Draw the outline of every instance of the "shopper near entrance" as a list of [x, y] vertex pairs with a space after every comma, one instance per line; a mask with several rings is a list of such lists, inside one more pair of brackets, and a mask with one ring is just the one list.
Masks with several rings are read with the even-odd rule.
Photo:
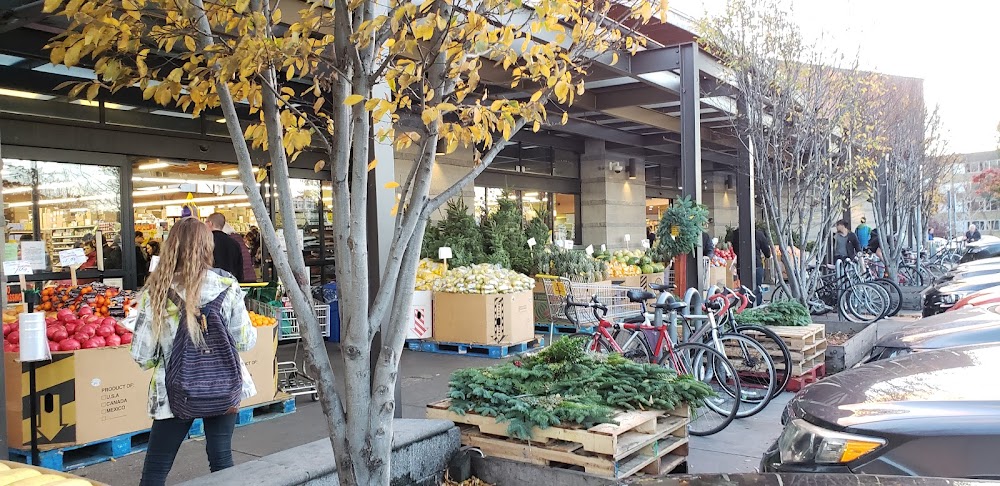
[[135, 231], [135, 246], [137, 283], [139, 287], [143, 286], [148, 275], [149, 262], [147, 256], [147, 252], [145, 246], [145, 234], [141, 231]]
[[223, 270], [236, 277], [242, 281], [243, 269], [243, 256], [239, 245], [228, 235], [223, 230], [226, 225], [226, 219], [224, 215], [220, 213], [213, 213], [206, 220], [206, 224], [211, 231], [214, 241], [214, 250], [213, 254], [214, 260], [213, 267]]
[[859, 241], [862, 248], [866, 248], [869, 243], [871, 235], [871, 228], [866, 223], [866, 217], [861, 217], [859, 226], [856, 228], [855, 233]]
[[850, 231], [848, 224], [846, 220], [839, 220], [836, 224], [836, 232], [834, 236], [834, 259], [835, 261], [852, 259], [861, 251], [862, 247], [858, 236]]
[[[256, 394], [256, 389], [248, 371], [237, 353], [249, 350], [255, 345], [257, 336], [242, 299], [238, 283], [232, 276], [212, 268], [213, 250], [213, 234], [205, 224], [194, 218], [184, 218], [175, 225], [164, 244], [160, 261], [139, 298], [131, 353], [134, 360], [145, 369], [154, 369], [149, 391], [148, 411], [153, 420], [140, 486], [164, 486], [180, 446], [186, 437], [195, 418], [203, 418], [206, 449], [211, 472], [233, 467], [232, 440], [239, 402]], [[192, 393], [201, 382], [212, 381], [211, 393]]]
[[223, 232], [227, 234], [234, 241], [235, 241], [240, 249], [242, 260], [242, 269], [240, 281], [244, 283], [256, 283], [257, 279], [252, 258], [248, 247], [243, 236], [235, 232], [235, 229], [227, 223], [223, 228]]
[[[763, 293], [762, 288], [764, 280], [764, 271], [763, 258], [771, 258], [773, 254], [769, 238], [762, 230], [756, 229], [754, 234], [755, 242], [755, 273], [754, 292], [756, 296], [755, 306], [760, 306], [763, 302]], [[733, 250], [736, 255], [738, 261], [739, 257], [740, 237], [738, 226], [733, 232]]]
[[981, 240], [981, 234], [975, 224], [970, 224], [968, 230], [965, 235], [966, 241], [970, 243], [975, 242]]

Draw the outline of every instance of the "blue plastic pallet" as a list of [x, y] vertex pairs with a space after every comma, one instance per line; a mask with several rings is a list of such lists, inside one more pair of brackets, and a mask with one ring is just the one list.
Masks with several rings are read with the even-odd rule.
[[[73, 445], [39, 452], [40, 467], [65, 472], [103, 462], [146, 450], [149, 438], [149, 429], [80, 445]], [[9, 454], [10, 460], [31, 464], [31, 450], [9, 448]]]
[[524, 343], [505, 345], [487, 345], [411, 340], [407, 341], [407, 348], [414, 351], [471, 356], [498, 359], [525, 352], [543, 346], [545, 342], [541, 339], [535, 339]]
[[593, 327], [584, 328], [580, 328], [570, 325], [548, 324], [542, 323], [535, 324], [535, 334], [551, 334], [555, 336], [563, 336], [581, 332], [592, 332]]
[[[288, 399], [260, 404], [250, 407], [239, 409], [236, 426], [240, 427], [276, 418], [292, 413], [296, 412], [296, 403], [294, 398], [288, 398]], [[204, 424], [202, 419], [195, 419], [189, 432], [189, 438], [204, 436]]]

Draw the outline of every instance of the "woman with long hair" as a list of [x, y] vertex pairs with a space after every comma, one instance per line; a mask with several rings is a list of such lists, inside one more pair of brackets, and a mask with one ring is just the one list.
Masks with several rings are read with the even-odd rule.
[[[177, 408], [171, 406], [167, 383], [168, 368], [173, 374], [181, 361], [171, 363], [171, 352], [175, 342], [181, 342], [179, 333], [188, 333], [192, 344], [199, 346], [205, 343], [206, 315], [217, 315], [228, 330], [237, 351], [247, 351], [256, 344], [256, 333], [244, 304], [237, 280], [228, 276], [223, 276], [212, 269], [214, 243], [212, 234], [204, 223], [194, 218], [184, 218], [175, 225], [163, 245], [158, 265], [150, 275], [140, 297], [131, 352], [134, 360], [145, 369], [154, 368], [149, 391], [149, 412], [154, 421], [150, 434], [140, 486], [164, 485], [179, 448], [190, 430], [193, 420], [174, 417]], [[212, 473], [232, 466], [232, 438], [237, 416], [235, 406], [222, 414], [203, 418], [207, 453]], [[241, 360], [236, 360], [242, 382], [241, 400], [256, 395], [254, 384]], [[236, 375], [234, 370], [198, 369], [200, 374]]]

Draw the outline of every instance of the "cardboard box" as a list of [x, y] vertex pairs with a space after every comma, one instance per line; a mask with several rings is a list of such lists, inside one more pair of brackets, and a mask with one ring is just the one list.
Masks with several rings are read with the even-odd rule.
[[432, 337], [433, 323], [433, 293], [430, 291], [414, 291], [411, 307], [413, 315], [413, 322], [408, 326], [407, 333], [407, 339], [428, 339]]
[[275, 400], [279, 393], [278, 386], [276, 353], [278, 341], [278, 323], [270, 326], [257, 327], [257, 341], [255, 346], [248, 351], [239, 353], [254, 383], [257, 394], [241, 402], [239, 407], [247, 407]]
[[435, 318], [433, 337], [435, 341], [489, 345], [503, 345], [523, 343], [534, 339], [533, 298], [531, 290], [507, 294], [462, 294], [438, 292], [434, 293], [433, 310]]
[[[53, 353], [53, 361], [36, 363], [36, 382], [40, 408], [38, 428], [39, 444], [53, 447], [59, 445], [83, 444], [149, 428], [153, 422], [147, 412], [148, 391], [152, 370], [143, 370], [132, 360], [129, 345], [76, 351], [72, 353]], [[8, 446], [22, 448], [30, 444], [29, 364], [18, 362], [16, 353], [5, 353], [5, 379]]]
[[650, 284], [655, 284], [660, 285], [664, 284], [665, 280], [665, 273], [663, 272], [657, 273], [643, 274], [639, 276], [639, 280], [640, 286], [643, 290], [651, 292], [656, 293], [650, 286]]
[[730, 273], [727, 267], [710, 266], [708, 274], [708, 285], [710, 286], [717, 285], [715, 286], [728, 285], [727, 280], [727, 274]]

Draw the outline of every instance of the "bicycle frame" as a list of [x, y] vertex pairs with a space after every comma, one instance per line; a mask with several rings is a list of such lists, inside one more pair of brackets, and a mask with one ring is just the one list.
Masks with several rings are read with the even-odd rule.
[[[635, 339], [639, 339], [650, 350], [643, 331], [657, 331], [657, 339], [655, 348], [651, 349], [653, 360], [660, 355], [665, 349], [672, 364], [678, 373], [687, 374], [688, 372], [676, 355], [673, 348], [673, 343], [668, 334], [668, 327], [664, 325], [656, 326], [647, 322], [642, 324], [622, 323], [614, 323], [600, 316], [589, 349], [593, 351], [598, 351], [599, 341], [602, 337], [606, 342], [616, 352], [624, 355], [624, 349]], [[608, 329], [618, 330], [623, 329], [633, 332], [627, 341], [624, 346], [620, 345]], [[599, 308], [594, 307], [596, 316]], [[584, 306], [593, 306], [592, 302]], [[576, 304], [580, 307], [585, 305]]]

